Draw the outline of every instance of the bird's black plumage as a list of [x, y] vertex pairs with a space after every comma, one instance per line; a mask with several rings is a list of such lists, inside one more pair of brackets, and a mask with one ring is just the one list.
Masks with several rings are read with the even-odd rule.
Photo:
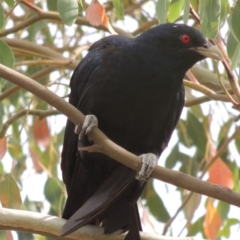
[[[184, 104], [184, 89], [182, 81], [186, 71], [194, 64], [206, 57], [194, 50], [199, 47], [207, 48], [207, 42], [200, 32], [186, 25], [164, 24], [150, 29], [134, 39], [118, 36], [111, 36], [101, 39], [91, 46], [87, 55], [80, 63], [73, 74], [70, 85], [71, 91], [69, 102], [85, 114], [95, 114], [99, 121], [99, 128], [113, 141], [136, 155], [140, 155], [144, 153], [153, 153], [160, 156], [168, 142], [179, 118]], [[74, 124], [68, 120], [65, 133], [61, 166], [63, 174], [63, 180], [66, 185], [68, 197], [62, 218], [69, 219], [63, 229], [63, 236], [86, 224], [103, 225], [105, 233], [111, 233], [117, 230], [129, 231], [125, 239], [140, 240], [139, 232], [141, 225], [136, 202], [144, 188], [145, 182], [134, 180], [137, 173], [104, 155], [99, 153], [77, 152], [78, 145], [84, 146], [91, 145], [86, 135], [78, 144], [78, 136], [74, 132]], [[190, 38], [183, 39], [182, 36], [186, 36]]]

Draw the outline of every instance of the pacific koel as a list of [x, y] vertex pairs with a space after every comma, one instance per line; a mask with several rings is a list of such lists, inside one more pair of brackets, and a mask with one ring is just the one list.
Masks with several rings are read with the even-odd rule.
[[[217, 48], [209, 45], [206, 39], [198, 30], [183, 24], [161, 24], [150, 29], [133, 39], [121, 36], [109, 36], [98, 41], [91, 46], [88, 53], [75, 70], [70, 83], [71, 90], [69, 102], [86, 115], [92, 114], [97, 117], [100, 129], [114, 142], [131, 152], [137, 155], [152, 153], [158, 158], [167, 145], [180, 116], [184, 103], [184, 92], [183, 79], [186, 72], [197, 62], [207, 57], [218, 59], [222, 56]], [[136, 172], [100, 153], [93, 153], [78, 150], [78, 148], [89, 146], [93, 144], [85, 134], [80, 140], [78, 134], [74, 133], [75, 125], [68, 119], [65, 133], [61, 165], [63, 176], [63, 180], [66, 186], [68, 197], [62, 218], [68, 219], [62, 230], [62, 235], [66, 235], [87, 224], [102, 226], [106, 234], [120, 230], [127, 233], [125, 240], [140, 240], [141, 223], [136, 202], [140, 196], [146, 183], [144, 179], [136, 179]]]

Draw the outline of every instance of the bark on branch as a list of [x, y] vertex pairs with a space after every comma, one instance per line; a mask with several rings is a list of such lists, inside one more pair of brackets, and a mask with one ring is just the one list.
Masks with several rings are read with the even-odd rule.
[[[206, 182], [181, 172], [176, 171], [157, 166], [152, 173], [151, 177], [197, 193], [205, 195], [222, 201], [240, 207], [240, 194], [231, 190], [231, 189]], [[4, 78], [26, 89], [51, 105], [64, 114], [75, 124], [83, 123], [85, 116], [73, 106], [40, 84], [29, 78], [13, 70], [2, 65], [0, 65], [0, 77]], [[137, 156], [127, 151], [113, 142], [98, 128], [94, 128], [89, 137], [93, 140], [95, 144], [99, 146], [99, 150], [103, 153], [132, 169], [136, 171], [140, 171], [142, 163], [140, 157]]]
[[[111, 234], [107, 235], [103, 234], [102, 228], [94, 226], [86, 226], [80, 229], [66, 237], [59, 237], [62, 227], [66, 220], [57, 217], [28, 211], [8, 209], [6, 208], [0, 208], [0, 230], [12, 230], [21, 231], [38, 234], [56, 239], [67, 240], [77, 239], [88, 240], [123, 240], [125, 235], [126, 234]], [[162, 236], [144, 233], [141, 233], [141, 239], [144, 240], [203, 240], [203, 239], [192, 237], [186, 237], [178, 238]]]

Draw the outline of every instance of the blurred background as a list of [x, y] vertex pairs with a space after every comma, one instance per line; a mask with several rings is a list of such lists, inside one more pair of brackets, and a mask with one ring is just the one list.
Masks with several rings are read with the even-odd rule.
[[[239, 79], [240, 53], [240, 1], [216, 0], [135, 0], [32, 0], [17, 1], [13, 0], [1, 0], [0, 5], [0, 63], [5, 65], [37, 81], [67, 101], [69, 92], [69, 82], [74, 69], [87, 52], [92, 43], [105, 36], [116, 34], [133, 37], [159, 23], [170, 22], [185, 23], [198, 29], [215, 44], [220, 48], [225, 58], [225, 66], [210, 59], [200, 62], [189, 71], [185, 78], [186, 102], [181, 118], [169, 144], [159, 161], [159, 165], [186, 173], [204, 180], [225, 186], [239, 192], [240, 188], [239, 183], [240, 152], [239, 104], [240, 100], [228, 80], [227, 69], [231, 71], [238, 83]], [[0, 79], [0, 203], [1, 207], [20, 209], [50, 214], [60, 217], [67, 195], [61, 179], [60, 160], [66, 117], [40, 99], [29, 92], [3, 79]], [[218, 239], [239, 239], [240, 231], [240, 209], [217, 200], [189, 192], [171, 185], [150, 179], [139, 203], [144, 231], [171, 236], [196, 236], [213, 240]], [[0, 230], [0, 239], [28, 240], [33, 239], [51, 239], [40, 235], [19, 232]]]

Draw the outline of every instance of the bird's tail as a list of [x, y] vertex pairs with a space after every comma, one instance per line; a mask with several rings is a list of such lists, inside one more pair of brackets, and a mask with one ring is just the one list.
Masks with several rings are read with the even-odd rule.
[[[104, 233], [111, 233], [120, 229], [122, 232], [129, 231], [126, 237], [126, 240], [140, 240], [139, 232], [141, 229], [141, 225], [136, 202], [142, 191], [144, 184], [135, 180], [135, 172], [123, 166], [114, 170], [111, 175], [95, 193], [85, 202], [81, 208], [77, 210], [65, 224], [62, 229], [62, 236], [67, 235], [81, 227], [98, 219], [104, 228]], [[132, 189], [139, 189], [133, 191]]]

